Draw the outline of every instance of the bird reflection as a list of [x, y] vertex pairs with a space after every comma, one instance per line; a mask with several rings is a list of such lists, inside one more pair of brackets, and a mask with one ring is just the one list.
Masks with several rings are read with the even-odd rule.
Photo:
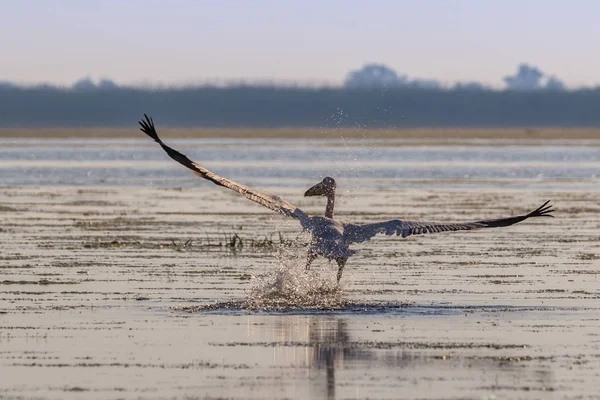
[[[303, 363], [306, 367], [326, 372], [326, 399], [336, 399], [336, 368], [343, 368], [344, 363], [375, 359], [376, 355], [373, 350], [352, 346], [346, 319], [329, 316], [302, 316], [299, 324], [290, 324], [289, 318], [283, 318], [278, 321], [280, 336], [280, 340], [289, 343], [305, 343], [306, 347], [301, 347]], [[320, 392], [316, 397], [323, 397], [322, 388], [314, 387]], [[289, 329], [294, 325], [297, 329]]]
[[316, 321], [310, 325], [309, 334], [309, 342], [313, 345], [312, 349], [314, 364], [317, 368], [326, 370], [327, 399], [335, 399], [335, 374], [336, 362], [343, 363], [343, 360], [349, 356], [348, 351], [354, 349], [348, 349], [346, 345], [349, 341], [349, 335], [347, 329], [347, 322], [343, 319], [326, 320]]
[[[414, 381], [427, 377], [444, 376], [450, 381], [454, 379], [472, 379], [478, 382], [478, 388], [482, 390], [492, 390], [516, 385], [520, 387], [553, 387], [555, 374], [535, 361], [523, 362], [504, 361], [505, 357], [490, 353], [484, 354], [474, 349], [453, 348], [449, 342], [448, 347], [434, 348], [416, 348], [409, 342], [403, 343], [402, 338], [396, 337], [390, 341], [381, 343], [383, 347], [352, 338], [350, 333], [357, 330], [355, 319], [329, 315], [280, 316], [275, 324], [279, 345], [274, 348], [274, 361], [279, 364], [292, 362], [295, 367], [308, 367], [311, 374], [325, 372], [325, 385], [312, 385], [310, 389], [314, 393], [309, 397], [335, 399], [340, 377], [335, 375], [346, 369], [353, 368], [368, 370], [368, 375], [384, 379], [393, 377], [394, 384], [403, 387], [406, 381]], [[362, 383], [354, 380], [357, 390], [361, 389]], [[496, 377], [494, 383], [487, 381], [492, 374]], [[347, 373], [340, 381], [347, 385]], [[488, 373], [478, 377], [483, 370]], [[393, 347], [385, 347], [386, 342]], [[507, 349], [509, 353], [515, 350]]]

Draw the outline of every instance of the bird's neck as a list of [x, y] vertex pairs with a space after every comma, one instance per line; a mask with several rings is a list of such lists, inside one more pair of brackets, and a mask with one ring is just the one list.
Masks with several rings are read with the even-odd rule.
[[333, 218], [334, 208], [335, 192], [331, 192], [327, 197], [327, 204], [325, 212], [325, 217], [329, 218]]

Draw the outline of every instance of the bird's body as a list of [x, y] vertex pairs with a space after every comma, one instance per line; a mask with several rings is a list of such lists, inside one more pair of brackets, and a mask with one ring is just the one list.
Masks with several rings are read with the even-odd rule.
[[553, 217], [550, 213], [554, 211], [548, 201], [534, 211], [524, 215], [505, 218], [462, 223], [405, 221], [398, 219], [369, 224], [358, 224], [344, 223], [334, 218], [334, 204], [336, 183], [333, 178], [327, 177], [306, 191], [304, 196], [322, 196], [327, 197], [327, 204], [324, 216], [310, 216], [299, 208], [275, 195], [262, 192], [240, 184], [215, 174], [162, 142], [155, 129], [152, 119], [146, 116], [144, 120], [139, 122], [141, 126], [141, 130], [157, 142], [171, 158], [188, 168], [195, 174], [216, 184], [233, 190], [251, 200], [283, 215], [297, 219], [304, 230], [311, 234], [311, 241], [308, 251], [307, 269], [317, 256], [321, 256], [331, 260], [336, 260], [338, 267], [337, 280], [340, 281], [347, 259], [357, 252], [349, 248], [350, 244], [365, 242], [378, 234], [395, 235], [405, 237], [419, 234], [501, 227], [509, 226], [532, 217]]
[[308, 223], [302, 227], [311, 234], [312, 240], [309, 251], [330, 259], [347, 258], [356, 252], [349, 250], [345, 234], [345, 228], [343, 223], [331, 218], [320, 216], [314, 216], [308, 218]]

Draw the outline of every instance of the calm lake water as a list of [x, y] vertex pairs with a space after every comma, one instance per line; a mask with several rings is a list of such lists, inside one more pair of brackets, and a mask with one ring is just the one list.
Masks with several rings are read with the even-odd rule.
[[[364, 140], [279, 140], [199, 139], [168, 141], [172, 146], [221, 175], [252, 185], [264, 187], [304, 187], [307, 181], [313, 181], [327, 175], [343, 180], [349, 188], [365, 188], [389, 185], [397, 188], [414, 186], [425, 187], [462, 184], [473, 185], [497, 185], [548, 189], [571, 182], [575, 188], [598, 184], [600, 176], [600, 141], [555, 141], [517, 145], [512, 141], [456, 140], [452, 146], [436, 144], [426, 147], [423, 141], [399, 140], [390, 141]], [[101, 185], [168, 187], [174, 186], [185, 187], [196, 186], [200, 183], [194, 176], [182, 173], [181, 167], [172, 162], [154, 143], [144, 139], [110, 140], [74, 139], [36, 140], [0, 139], [0, 185], [68, 185], [95, 186]]]

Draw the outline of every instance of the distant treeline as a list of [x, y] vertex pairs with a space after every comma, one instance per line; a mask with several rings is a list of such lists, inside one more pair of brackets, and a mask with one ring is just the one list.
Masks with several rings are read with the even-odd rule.
[[17, 87], [0, 87], [0, 127], [119, 127], [132, 126], [145, 113], [154, 117], [162, 126], [181, 127], [363, 127], [367, 128], [416, 127], [600, 127], [600, 89], [571, 91], [517, 91], [414, 89], [407, 88], [390, 90], [374, 89], [245, 87], [218, 88], [214, 87], [167, 89], [111, 88], [107, 89], [77, 90], [48, 87], [25, 88]]

